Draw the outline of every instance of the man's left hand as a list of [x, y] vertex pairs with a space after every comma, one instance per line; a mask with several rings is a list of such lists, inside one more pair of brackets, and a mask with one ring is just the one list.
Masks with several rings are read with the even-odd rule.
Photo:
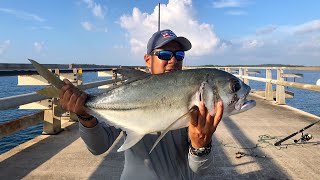
[[223, 113], [223, 104], [220, 100], [216, 105], [215, 110], [215, 115], [213, 116], [210, 115], [203, 102], [201, 101], [199, 105], [198, 110], [193, 111], [191, 115], [191, 119], [189, 123], [188, 132], [189, 137], [191, 141], [191, 144], [193, 148], [207, 147], [211, 141], [212, 136], [221, 120]]

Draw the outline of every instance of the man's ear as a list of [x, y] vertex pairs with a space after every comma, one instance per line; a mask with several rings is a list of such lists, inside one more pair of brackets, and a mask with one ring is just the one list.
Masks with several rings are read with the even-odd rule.
[[145, 54], [144, 57], [145, 63], [146, 65], [150, 70], [151, 66], [152, 59], [151, 55]]

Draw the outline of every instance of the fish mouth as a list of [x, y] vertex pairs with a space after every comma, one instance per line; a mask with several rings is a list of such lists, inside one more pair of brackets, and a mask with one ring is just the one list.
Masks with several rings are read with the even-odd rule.
[[245, 111], [254, 107], [255, 105], [256, 107], [256, 101], [254, 100], [245, 100], [247, 101], [243, 102], [240, 108], [240, 110], [244, 110]]
[[254, 100], [247, 100], [245, 95], [244, 97], [240, 98], [238, 102], [236, 103], [235, 108], [237, 110], [241, 112], [248, 110], [254, 107], [255, 105], [256, 107], [256, 101]]

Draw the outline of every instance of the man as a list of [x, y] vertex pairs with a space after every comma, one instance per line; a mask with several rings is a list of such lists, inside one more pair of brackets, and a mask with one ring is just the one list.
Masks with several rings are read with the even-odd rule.
[[[121, 179], [193, 179], [196, 174], [203, 174], [213, 162], [213, 156], [211, 150], [211, 139], [222, 117], [223, 108], [221, 102], [217, 103], [216, 115], [212, 118], [202, 102], [199, 103], [198, 110], [193, 112], [190, 120], [189, 127], [168, 132], [151, 153], [149, 154], [150, 149], [159, 136], [154, 134], [148, 134], [134, 146], [125, 151], [125, 164]], [[91, 152], [96, 155], [101, 154], [108, 150], [121, 131], [120, 130], [107, 125], [84, 111], [84, 104], [87, 96], [85, 92], [80, 91], [72, 85], [69, 81], [65, 80], [66, 84], [60, 91], [60, 103], [64, 109], [74, 112], [78, 115], [80, 121], [79, 126], [80, 135]], [[178, 37], [170, 30], [162, 30], [153, 34], [148, 43], [147, 48], [147, 54], [144, 55], [144, 59], [147, 66], [152, 74], [157, 74], [170, 72], [182, 69], [182, 64], [184, 57], [184, 52], [191, 49], [191, 44], [189, 40], [183, 37]]]

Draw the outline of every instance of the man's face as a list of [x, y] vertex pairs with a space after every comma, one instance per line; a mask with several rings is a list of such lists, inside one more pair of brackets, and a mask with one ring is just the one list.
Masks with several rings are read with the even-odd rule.
[[[144, 57], [147, 67], [149, 68], [152, 74], [157, 74], [174, 71], [183, 69], [182, 68], [182, 65], [183, 61], [177, 61], [177, 60], [174, 55], [170, 60], [162, 60], [157, 57], [159, 56], [153, 55], [148, 55], [147, 53]], [[161, 50], [168, 50], [174, 52], [181, 50], [181, 48], [180, 44], [174, 41], [171, 41], [171, 42], [153, 51], [154, 52]]]

